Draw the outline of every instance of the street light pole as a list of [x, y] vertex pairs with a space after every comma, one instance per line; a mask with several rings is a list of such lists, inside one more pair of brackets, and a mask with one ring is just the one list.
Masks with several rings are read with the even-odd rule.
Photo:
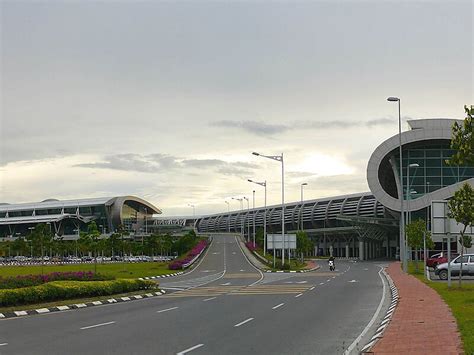
[[300, 230], [303, 230], [303, 200], [304, 202], [303, 193], [303, 186], [307, 186], [309, 184], [307, 183], [306, 182], [301, 184], [301, 202], [300, 217], [300, 221], [298, 222], [302, 223], [300, 225]]
[[396, 97], [389, 97], [386, 101], [393, 102], [398, 102], [399, 126], [399, 171], [400, 193], [399, 195], [400, 199], [400, 252], [403, 270], [406, 274], [407, 270], [407, 257], [405, 247], [405, 226], [404, 205], [403, 182], [403, 173], [402, 169], [403, 165], [402, 144], [401, 136], [402, 132], [401, 123], [401, 106], [400, 99]]
[[255, 190], [253, 190], [253, 245], [255, 248], [255, 232], [256, 234], [255, 227], [255, 217], [256, 213], [255, 208]]
[[282, 215], [281, 213], [282, 219], [282, 268], [284, 265], [285, 255], [285, 215], [284, 182], [284, 157], [282, 152], [281, 155], [277, 156], [269, 156], [260, 154], [256, 152], [251, 153], [257, 156], [261, 156], [270, 159], [275, 160], [281, 162], [282, 176], [282, 205], [281, 210], [282, 208]]
[[249, 216], [249, 199], [247, 197], [243, 197], [243, 199], [247, 201], [247, 214], [246, 218], [247, 232], [247, 242], [249, 242], [250, 238], [250, 226], [248, 218]]
[[228, 231], [230, 234], [230, 203], [228, 201], [224, 201], [227, 205], [228, 209], [228, 214], [227, 219], [228, 223], [227, 221], [228, 227]]
[[195, 205], [193, 204], [188, 204], [188, 206], [193, 208], [193, 230], [195, 231], [196, 222], [195, 217]]
[[240, 202], [241, 220], [241, 236], [245, 235], [244, 234], [244, 228], [242, 215], [243, 205], [243, 198], [236, 198], [232, 197], [233, 200], [236, 200]]
[[[266, 180], [263, 182], [259, 182], [248, 179], [248, 182], [254, 183], [256, 184], [264, 187], [264, 234], [264, 257], [266, 254], [267, 247], [266, 242], [266, 229], [267, 225], [266, 221], [267, 207], [267, 184]], [[274, 251], [273, 256], [275, 259], [275, 253]]]

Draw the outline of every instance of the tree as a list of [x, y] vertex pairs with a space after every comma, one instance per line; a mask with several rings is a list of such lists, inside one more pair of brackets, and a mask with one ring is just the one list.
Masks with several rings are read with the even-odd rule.
[[474, 106], [471, 105], [469, 109], [466, 105], [465, 110], [467, 116], [462, 124], [455, 122], [452, 128], [451, 148], [457, 151], [447, 162], [450, 165], [467, 165], [474, 166], [474, 160]]
[[[463, 259], [464, 253], [464, 248], [470, 248], [472, 245], [472, 240], [470, 236], [465, 235], [467, 228], [474, 225], [474, 190], [469, 183], [464, 183], [460, 189], [454, 193], [454, 195], [452, 199], [448, 201], [449, 210], [448, 217], [453, 218], [456, 222], [464, 225], [463, 229], [460, 233], [461, 253], [461, 260]], [[461, 287], [462, 273], [462, 261], [460, 265], [459, 287]]]
[[421, 219], [418, 219], [406, 225], [407, 244], [416, 251], [415, 254], [415, 268], [418, 272], [418, 250], [424, 247], [424, 241], [426, 237], [426, 245], [428, 250], [434, 247], [434, 244], [431, 238], [431, 233], [427, 230], [425, 221]]
[[97, 225], [95, 221], [93, 221], [88, 224], [87, 236], [89, 237], [90, 243], [89, 245], [92, 247], [94, 259], [94, 271], [96, 274], [97, 270], [97, 249], [99, 245], [98, 241], [99, 241], [100, 232], [99, 231]]
[[303, 262], [304, 258], [304, 254], [309, 252], [312, 248], [312, 243], [307, 234], [306, 231], [298, 231], [296, 234], [297, 243], [296, 248], [296, 252], [301, 255], [301, 261]]

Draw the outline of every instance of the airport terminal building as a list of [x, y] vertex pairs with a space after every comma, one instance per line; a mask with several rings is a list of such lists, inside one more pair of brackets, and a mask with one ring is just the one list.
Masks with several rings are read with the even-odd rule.
[[120, 196], [114, 197], [67, 200], [50, 199], [35, 203], [10, 204], [6, 203], [0, 204], [0, 238], [12, 238], [20, 236], [26, 236], [34, 226], [40, 223], [48, 223], [55, 235], [60, 236], [66, 239], [77, 239], [81, 231], [87, 231], [87, 223], [95, 221], [102, 234], [109, 234], [115, 231], [121, 224], [127, 232], [134, 234], [142, 232], [146, 229], [148, 221], [155, 214], [160, 214], [161, 210], [143, 199], [133, 196]]
[[[331, 252], [336, 256], [366, 259], [381, 257], [397, 257], [399, 243], [399, 225], [402, 197], [407, 220], [423, 219], [431, 229], [431, 201], [448, 200], [463, 183], [468, 182], [474, 186], [474, 166], [447, 166], [446, 161], [454, 152], [450, 147], [453, 119], [423, 119], [407, 121], [411, 130], [401, 133], [403, 181], [399, 178], [400, 155], [398, 134], [386, 140], [376, 148], [369, 160], [367, 170], [367, 178], [370, 192], [285, 204], [285, 230], [289, 233], [298, 231], [300, 223], [316, 243], [316, 253], [327, 255]], [[274, 205], [266, 209], [260, 208], [200, 217], [195, 223], [200, 233], [229, 231], [247, 234], [252, 233], [254, 220], [257, 227], [262, 227], [265, 213], [267, 218], [267, 230], [271, 233], [281, 232], [281, 205]], [[441, 239], [434, 238], [437, 250], [445, 249]], [[453, 248], [459, 247], [453, 243]]]
[[[285, 231], [291, 234], [303, 228], [315, 242], [315, 254], [320, 255], [332, 254], [339, 257], [356, 257], [362, 259], [384, 257], [397, 258], [399, 248], [399, 224], [402, 198], [407, 221], [422, 218], [431, 229], [431, 201], [448, 200], [462, 184], [467, 182], [474, 186], [474, 166], [447, 166], [446, 161], [455, 153], [450, 148], [453, 120], [447, 119], [408, 120], [410, 130], [402, 133], [402, 166], [403, 182], [399, 178], [399, 138], [398, 134], [386, 140], [375, 149], [368, 162], [367, 179], [370, 191], [366, 192], [285, 204]], [[253, 227], [262, 228], [266, 219], [267, 233], [281, 234], [282, 224], [282, 205], [275, 205], [196, 217], [156, 217], [162, 211], [145, 200], [132, 196], [61, 201], [47, 200], [38, 203], [0, 204], [0, 238], [13, 238], [26, 235], [37, 223], [48, 223], [56, 235], [69, 239], [77, 238], [80, 230], [85, 230], [88, 222], [95, 220], [103, 234], [111, 234], [122, 224], [131, 235], [148, 235], [153, 232], [173, 231], [194, 228], [201, 233], [231, 232], [249, 236], [253, 235]], [[439, 237], [435, 241], [437, 250], [446, 250]], [[453, 249], [459, 247], [454, 242]]]

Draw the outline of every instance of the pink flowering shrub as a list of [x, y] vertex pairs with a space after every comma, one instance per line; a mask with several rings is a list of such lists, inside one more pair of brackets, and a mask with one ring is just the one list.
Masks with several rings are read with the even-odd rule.
[[179, 259], [175, 260], [168, 265], [169, 270], [178, 270], [183, 269], [183, 265], [185, 265], [195, 258], [198, 255], [205, 249], [208, 243], [207, 240], [200, 240], [184, 257]]
[[257, 244], [252, 243], [254, 242], [248, 241], [250, 242], [246, 242], [245, 244], [248, 249], [253, 252], [254, 251], [257, 249]]

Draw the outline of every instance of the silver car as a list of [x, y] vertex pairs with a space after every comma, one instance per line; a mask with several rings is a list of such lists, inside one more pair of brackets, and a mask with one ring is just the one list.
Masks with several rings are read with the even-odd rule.
[[[463, 276], [467, 275], [474, 276], [474, 254], [465, 254], [462, 258], [459, 256], [454, 259], [450, 262], [451, 276], [459, 276], [460, 272], [461, 264], [462, 262], [462, 272]], [[442, 280], [448, 280], [448, 263], [443, 263], [436, 266], [435, 270], [435, 274]]]

